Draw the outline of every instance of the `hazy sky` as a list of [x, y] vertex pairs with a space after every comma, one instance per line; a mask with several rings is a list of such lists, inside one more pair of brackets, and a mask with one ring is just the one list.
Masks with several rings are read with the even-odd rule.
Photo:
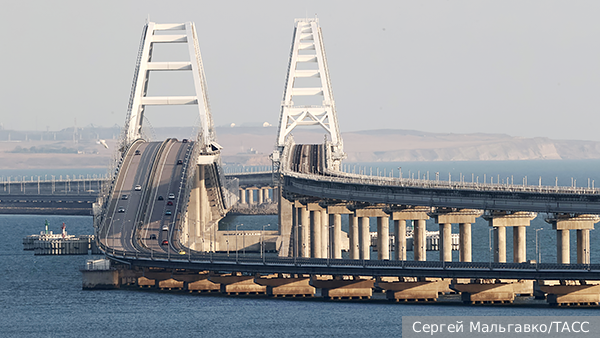
[[[0, 13], [1, 50], [0, 123], [7, 129], [32, 130], [59, 129], [73, 125], [75, 118], [79, 127], [92, 123], [101, 126], [123, 125], [142, 29], [147, 17], [156, 23], [195, 22], [204, 64], [215, 125], [278, 123], [295, 18], [318, 15], [322, 29], [341, 131], [388, 128], [455, 133], [501, 133], [526, 137], [543, 136], [560, 139], [583, 139], [600, 141], [600, 19], [600, 1], [203, 1], [3, 1]], [[151, 125], [158, 126], [194, 123], [167, 111], [147, 114]]]

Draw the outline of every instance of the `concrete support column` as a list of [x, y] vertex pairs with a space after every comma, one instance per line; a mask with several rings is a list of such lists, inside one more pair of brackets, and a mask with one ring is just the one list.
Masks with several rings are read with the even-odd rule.
[[590, 264], [590, 229], [577, 229], [577, 264]]
[[298, 209], [295, 205], [292, 208], [292, 234], [293, 238], [292, 251], [292, 257], [299, 257], [300, 252], [299, 247], [301, 243], [301, 241], [299, 238], [300, 233], [299, 230], [299, 214]]
[[557, 263], [564, 264], [570, 264], [570, 234], [568, 229], [564, 229], [562, 230], [557, 230]]
[[459, 236], [460, 240], [459, 241], [460, 245], [459, 250], [459, 258], [461, 262], [472, 262], [471, 243], [471, 223], [459, 223]]
[[310, 238], [311, 246], [311, 257], [316, 258], [324, 258], [321, 251], [322, 243], [322, 232], [321, 213], [320, 209], [314, 211], [310, 211], [310, 228], [311, 234]]
[[414, 220], [413, 242], [414, 260], [417, 261], [426, 261], [426, 220]]
[[272, 189], [272, 201], [275, 203], [279, 203], [279, 196], [280, 196], [279, 192], [279, 188], [277, 187], [276, 187]]
[[332, 254], [331, 258], [338, 259], [342, 259], [342, 247], [341, 214], [329, 214], [329, 223], [333, 225], [333, 235], [331, 240]]
[[244, 188], [240, 188], [239, 190], [240, 204], [246, 204], [246, 190]]
[[493, 227], [494, 237], [493, 243], [494, 251], [494, 262], [506, 263], [506, 226], [496, 226], [498, 227]]
[[321, 212], [321, 222], [322, 226], [321, 233], [321, 252], [322, 258], [326, 258], [330, 257], [330, 253], [332, 249], [329, 245], [330, 241], [330, 234], [331, 232], [329, 226], [329, 218], [326, 209], [322, 209]]
[[358, 217], [359, 223], [359, 259], [362, 259], [366, 260], [370, 259], [370, 240], [369, 221], [369, 217]]
[[255, 204], [254, 197], [254, 189], [247, 189], [248, 197], [248, 204]]
[[394, 247], [394, 260], [406, 260], [406, 220], [395, 220], [394, 223], [395, 232]]
[[378, 246], [378, 260], [390, 260], [389, 253], [389, 217], [377, 217], [377, 228], [378, 238], [377, 242]]
[[359, 259], [360, 255], [359, 254], [359, 233], [358, 218], [353, 214], [349, 214], [349, 255], [350, 259]]
[[264, 203], [264, 199], [263, 190], [264, 189], [260, 188], [259, 187], [258, 192], [257, 204], [259, 204], [259, 205]]
[[302, 242], [298, 245], [301, 253], [300, 256], [306, 258], [310, 257], [310, 231], [309, 212], [307, 206], [302, 207], [298, 208], [299, 212], [299, 226], [300, 234], [299, 238]]
[[440, 261], [448, 262], [452, 262], [452, 232], [451, 234], [452, 224], [450, 223], [443, 223], [439, 225], [439, 243]]
[[513, 228], [513, 261], [516, 263], [526, 262], [526, 226], [518, 226]]

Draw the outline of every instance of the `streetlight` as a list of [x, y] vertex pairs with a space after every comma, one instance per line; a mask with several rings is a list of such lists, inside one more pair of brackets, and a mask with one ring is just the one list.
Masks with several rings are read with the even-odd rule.
[[227, 254], [227, 257], [229, 257], [229, 241], [230, 240], [226, 239]]

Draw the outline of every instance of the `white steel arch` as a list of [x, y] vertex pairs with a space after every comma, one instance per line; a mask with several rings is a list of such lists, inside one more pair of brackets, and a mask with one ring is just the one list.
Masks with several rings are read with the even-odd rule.
[[[338, 125], [335, 107], [321, 30], [317, 18], [309, 19], [295, 19], [295, 26], [286, 81], [281, 109], [277, 142], [277, 149], [273, 157], [276, 162], [285, 144], [285, 140], [296, 127], [303, 126], [320, 126], [326, 131], [331, 140], [333, 161], [339, 163], [344, 157], [343, 144]], [[320, 105], [297, 105], [293, 102], [294, 97], [316, 97], [322, 100]], [[319, 85], [303, 86], [297, 80], [303, 78], [317, 78]], [[313, 66], [303, 67], [311, 62]]]
[[[197, 105], [200, 123], [197, 139], [199, 143], [201, 153], [211, 153], [219, 148], [216, 141], [209, 103], [206, 92], [206, 81], [195, 27], [194, 23], [190, 22], [175, 24], [159, 24], [149, 21], [144, 27], [136, 67], [125, 125], [125, 134], [123, 142], [124, 147], [142, 137], [141, 133], [145, 107], [151, 105]], [[147, 96], [147, 91], [150, 71], [192, 71], [193, 80], [196, 96], [157, 96], [151, 97]], [[177, 62], [152, 62], [152, 51], [155, 43], [184, 43], [188, 45], [189, 61]], [[160, 30], [161, 34], [154, 34]]]

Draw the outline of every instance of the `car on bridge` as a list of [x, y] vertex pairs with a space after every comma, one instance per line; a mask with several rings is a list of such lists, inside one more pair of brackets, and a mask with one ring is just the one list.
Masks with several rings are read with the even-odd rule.
[[161, 245], [168, 245], [168, 239], [167, 241], [166, 239], [162, 241]]
[[166, 225], [165, 224], [162, 228], [163, 231], [168, 231], [168, 226]]
[[168, 196], [169, 199], [172, 200], [176, 197], [175, 196], [174, 193], [170, 193]]
[[136, 185], [134, 189], [137, 191], [141, 191], [142, 187], [141, 189], [141, 185]]
[[135, 153], [135, 155], [140, 155], [141, 154], [140, 150], [136, 150]]
[[165, 215], [172, 215], [172, 211], [170, 210], [166, 210]]
[[167, 204], [168, 206], [172, 206], [173, 204], [173, 202], [172, 201], [168, 201]]
[[128, 199], [128, 195], [124, 194], [123, 194], [121, 198], [123, 200], [127, 200]]
[[149, 238], [151, 240], [156, 240], [156, 235], [155, 234], [151, 234]]
[[123, 207], [119, 207], [118, 212], [120, 213], [124, 213], [125, 212], [125, 208]]
[[177, 162], [177, 165], [179, 165], [183, 164], [183, 160], [179, 159]]
[[158, 198], [156, 199], [160, 200], [164, 200], [163, 196], [158, 196]]

